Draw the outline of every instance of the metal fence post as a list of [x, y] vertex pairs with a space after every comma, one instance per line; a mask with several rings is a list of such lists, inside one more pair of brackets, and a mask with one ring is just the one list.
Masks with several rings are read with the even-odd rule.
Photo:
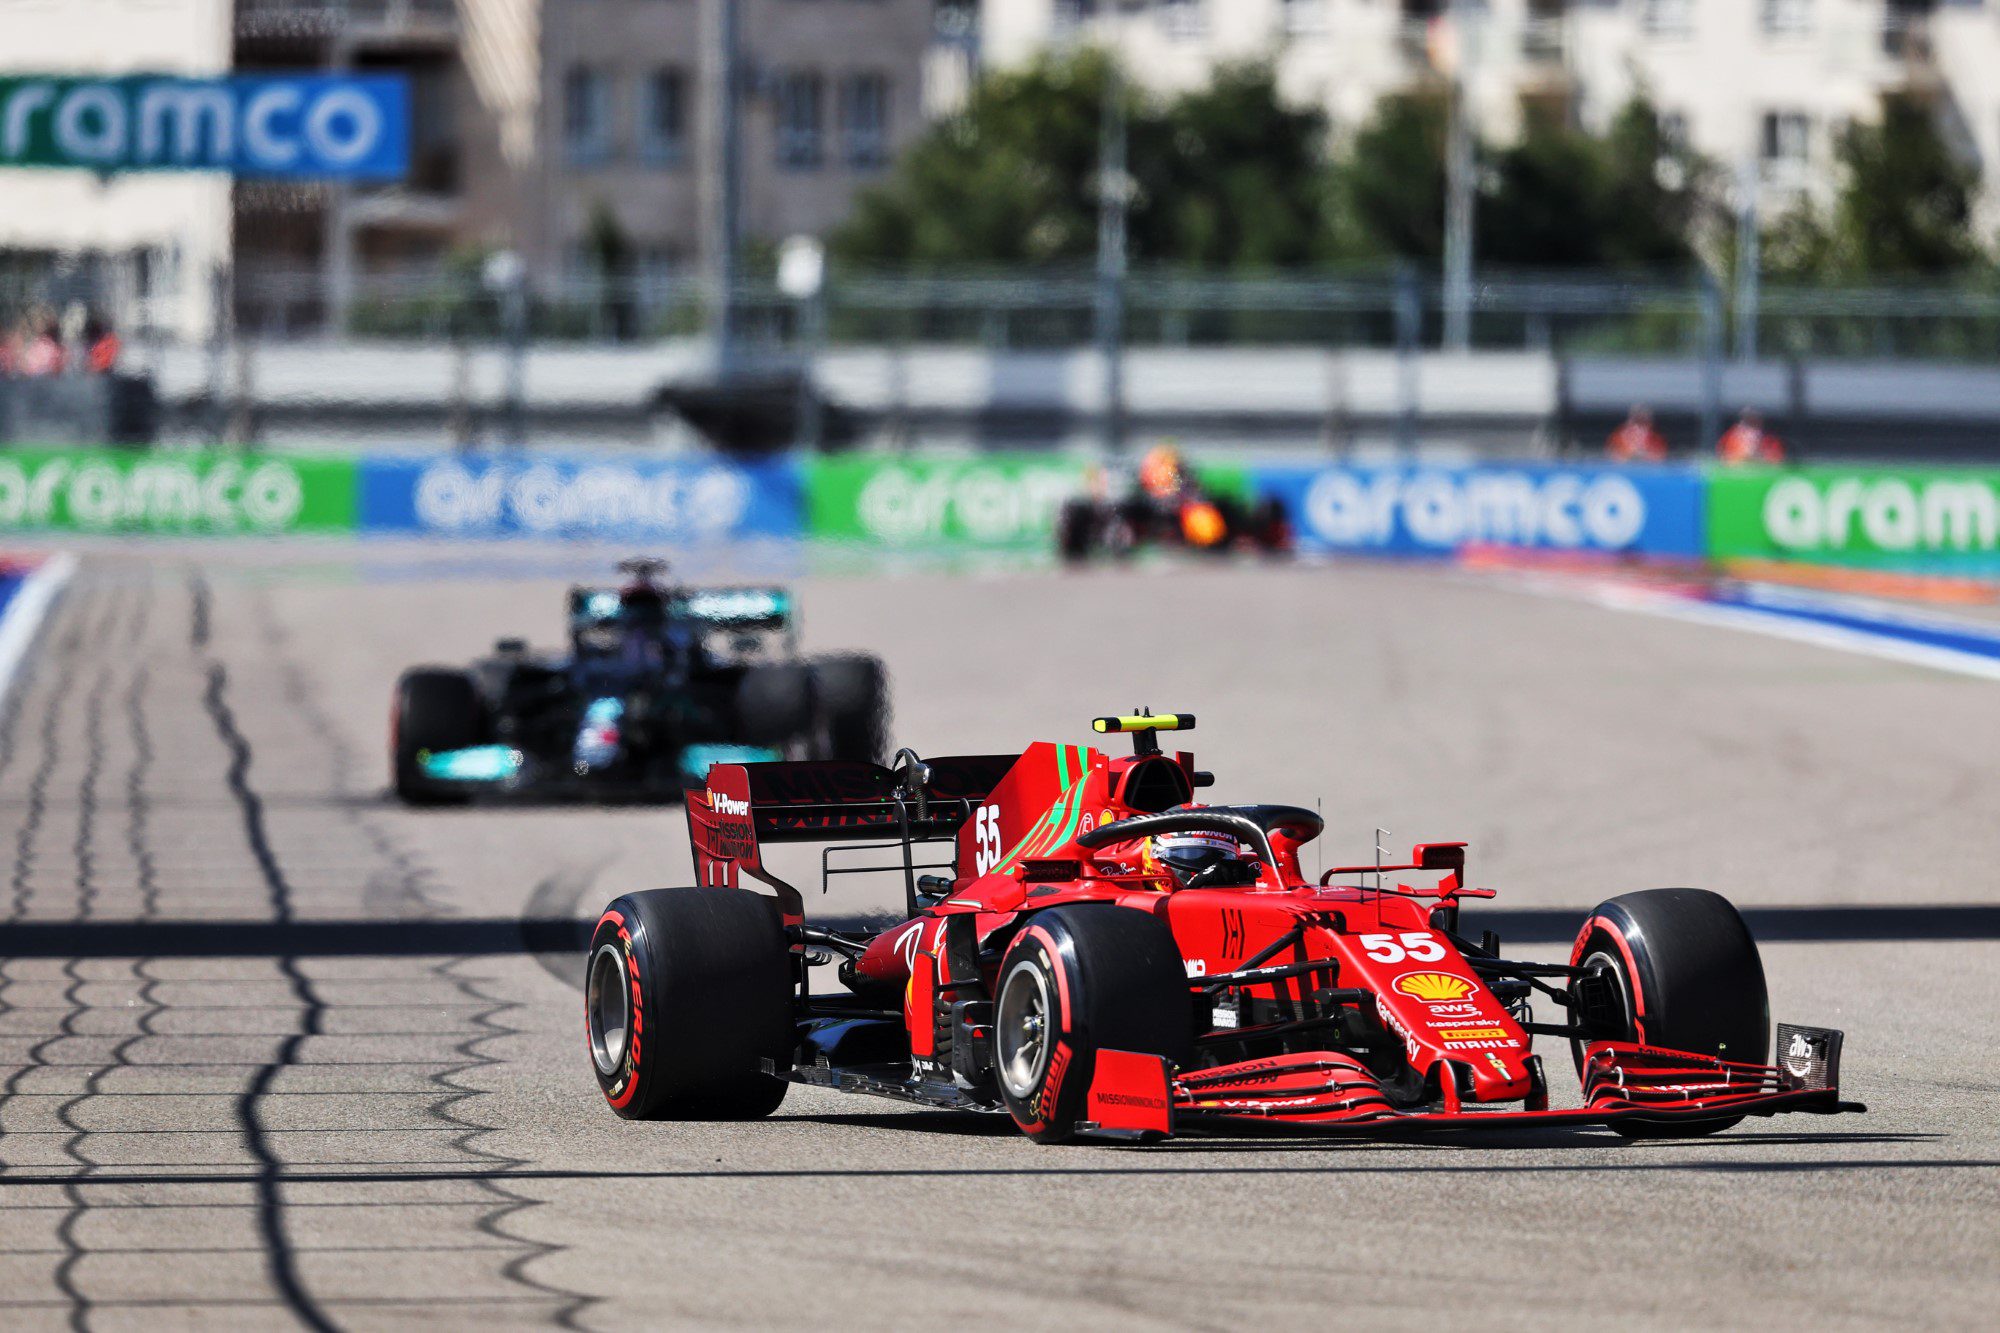
[[1724, 309], [1720, 291], [1714, 275], [1704, 267], [1699, 276], [1700, 340], [1699, 346], [1701, 393], [1699, 437], [1701, 451], [1706, 452], [1713, 449], [1721, 431], [1724, 343]]
[[1418, 403], [1419, 346], [1421, 334], [1422, 312], [1421, 282], [1415, 270], [1407, 264], [1397, 266], [1395, 278], [1394, 317], [1397, 363], [1398, 399], [1397, 446], [1404, 453], [1413, 452], [1416, 442]]

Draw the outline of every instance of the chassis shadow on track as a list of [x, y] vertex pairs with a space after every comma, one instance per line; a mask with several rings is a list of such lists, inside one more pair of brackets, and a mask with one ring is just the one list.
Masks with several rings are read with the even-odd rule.
[[[1569, 1174], [1661, 1172], [1784, 1174], [1837, 1171], [1859, 1173], [1909, 1170], [2000, 1171], [2000, 1159], [1907, 1159], [1885, 1158], [1766, 1161], [1757, 1160], [1512, 1162], [1504, 1161], [1425, 1161], [1410, 1158], [1320, 1161], [1315, 1163], [1201, 1164], [1160, 1160], [1147, 1166], [1122, 1153], [1113, 1165], [1071, 1165], [1078, 1153], [1092, 1150], [1031, 1149], [1025, 1144], [1020, 1164], [1000, 1166], [943, 1166], [667, 1169], [663, 1170], [545, 1169], [437, 1171], [342, 1170], [343, 1163], [322, 1163], [316, 1169], [282, 1170], [271, 1176], [251, 1173], [148, 1171], [44, 1171], [0, 1177], [0, 1199], [10, 1187], [87, 1184], [97, 1186], [254, 1183], [271, 1180], [281, 1184], [374, 1184], [464, 1181], [695, 1181], [699, 1180], [1067, 1177], [1082, 1180], [1098, 1177], [1282, 1176], [1405, 1175], [1415, 1170], [1450, 1175]], [[1383, 1146], [1349, 1140], [1347, 1147]]]
[[[1712, 1136], [1676, 1139], [1629, 1140], [1604, 1127], [1591, 1127], [1386, 1134], [1377, 1136], [1315, 1133], [1310, 1130], [1250, 1126], [1234, 1133], [1194, 1132], [1153, 1144], [1104, 1143], [1084, 1145], [1101, 1151], [1150, 1157], [1286, 1153], [1303, 1151], [1400, 1149], [1404, 1150], [1565, 1151], [1614, 1148], [1635, 1151], [1700, 1148], [1741, 1149], [1777, 1147], [1925, 1143], [1948, 1137], [1942, 1134], [1857, 1131], [1728, 1131]], [[864, 1111], [852, 1113], [779, 1113], [768, 1118], [770, 1123], [878, 1130], [959, 1139], [1023, 1138], [1006, 1114], [940, 1110]]]
[[[1923, 1143], [1946, 1137], [1938, 1134], [1866, 1132], [1722, 1133], [1710, 1136], [1674, 1139], [1628, 1140], [1604, 1126], [1487, 1131], [1393, 1133], [1376, 1136], [1316, 1134], [1308, 1130], [1255, 1130], [1241, 1135], [1193, 1134], [1152, 1145], [1111, 1145], [1122, 1151], [1140, 1151], [1164, 1155], [1217, 1154], [1339, 1149], [1466, 1150], [1495, 1151], [1563, 1151], [1615, 1149], [1634, 1151], [1709, 1148]], [[1819, 1165], [1843, 1165], [1835, 1161]]]

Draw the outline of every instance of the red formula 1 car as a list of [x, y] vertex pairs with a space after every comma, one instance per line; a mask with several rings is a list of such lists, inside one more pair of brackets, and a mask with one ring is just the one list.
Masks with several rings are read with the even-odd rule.
[[[1839, 1031], [1779, 1024], [1773, 1065], [1764, 976], [1754, 939], [1727, 900], [1697, 889], [1657, 889], [1609, 899], [1585, 918], [1565, 966], [1507, 960], [1490, 932], [1476, 943], [1460, 925], [1461, 900], [1493, 896], [1463, 884], [1464, 843], [1421, 844], [1405, 865], [1336, 868], [1314, 880], [1301, 871], [1300, 847], [1322, 831], [1315, 812], [1285, 805], [1198, 806], [1193, 795], [1212, 780], [1186, 753], [1162, 754], [1154, 733], [1192, 726], [1191, 716], [1098, 718], [1096, 731], [1133, 733], [1133, 754], [1038, 742], [1020, 755], [920, 759], [905, 749], [892, 769], [856, 761], [719, 764], [686, 799], [699, 887], [638, 892], [613, 901], [596, 926], [587, 969], [587, 1026], [592, 1064], [607, 1101], [628, 1119], [767, 1115], [795, 1082], [958, 1109], [1006, 1112], [1034, 1140], [1141, 1139], [1248, 1122], [1351, 1133], [1598, 1123], [1632, 1136], [1709, 1134], [1750, 1115], [1863, 1109], [1838, 1099]], [[903, 878], [911, 918], [891, 931], [851, 934], [806, 924], [802, 896], [766, 864], [766, 848], [797, 840], [824, 843], [822, 874], [893, 871]], [[1581, 1081], [1581, 1105], [1555, 1110], [1536, 1035], [1568, 1044]], [[1171, 843], [1211, 854], [1192, 874], [1150, 850]], [[833, 966], [845, 988], [816, 994], [810, 978]]]

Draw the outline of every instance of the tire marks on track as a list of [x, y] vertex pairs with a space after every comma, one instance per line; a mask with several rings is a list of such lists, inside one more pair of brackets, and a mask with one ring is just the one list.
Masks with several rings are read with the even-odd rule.
[[[82, 1329], [163, 1310], [317, 1329], [388, 1319], [527, 1320], [573, 1327], [592, 1299], [537, 1280], [533, 1265], [559, 1248], [516, 1233], [518, 1216], [542, 1202], [508, 1177], [535, 1165], [503, 1151], [475, 1109], [493, 1086], [517, 1005], [478, 955], [381, 960], [283, 955], [223, 959], [99, 957], [0, 959], [0, 1164], [5, 1205], [30, 1207], [37, 1241], [16, 1250], [43, 1275], [0, 1292], [0, 1326], [32, 1315]], [[15, 853], [0, 882], [7, 918], [40, 929], [128, 930], [137, 923], [257, 918], [280, 930], [357, 916], [446, 921], [433, 874], [369, 807], [362, 766], [330, 722], [262, 587], [210, 584], [116, 561], [95, 563], [62, 605], [0, 719], [0, 855]], [[122, 1223], [162, 1210], [188, 1219], [156, 1245], [130, 1245]], [[425, 1239], [402, 1245], [367, 1238], [408, 1235], [417, 1226]]]

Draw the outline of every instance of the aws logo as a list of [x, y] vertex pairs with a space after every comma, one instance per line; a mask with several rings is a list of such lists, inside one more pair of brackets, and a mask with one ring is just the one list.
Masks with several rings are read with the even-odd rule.
[[1392, 988], [1403, 995], [1431, 1002], [1458, 1000], [1471, 993], [1475, 987], [1473, 983], [1459, 976], [1438, 972], [1405, 973], [1396, 979]]

